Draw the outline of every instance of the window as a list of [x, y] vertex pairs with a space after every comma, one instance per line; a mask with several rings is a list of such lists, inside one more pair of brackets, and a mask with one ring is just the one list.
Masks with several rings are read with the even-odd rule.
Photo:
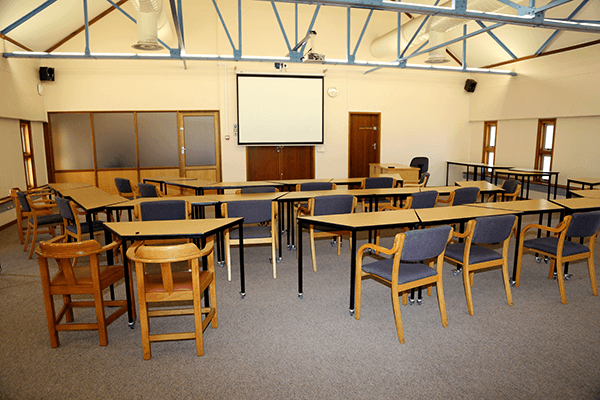
[[[482, 162], [488, 165], [495, 165], [495, 150], [497, 135], [497, 121], [488, 121], [484, 123], [484, 132], [483, 151]], [[491, 168], [487, 170], [491, 173]]]
[[[543, 119], [538, 121], [538, 134], [536, 150], [536, 154], [535, 169], [546, 171], [551, 171], [552, 167], [553, 148], [555, 133], [556, 119]], [[541, 180], [547, 181], [550, 177], [544, 176]]]
[[25, 174], [27, 189], [30, 189], [36, 187], [36, 177], [34, 163], [32, 138], [31, 131], [31, 127], [30, 122], [26, 121], [20, 121], [20, 128]]

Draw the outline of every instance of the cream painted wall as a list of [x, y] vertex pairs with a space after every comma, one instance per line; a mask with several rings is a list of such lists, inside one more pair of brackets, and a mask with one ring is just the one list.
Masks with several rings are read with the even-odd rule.
[[[22, 189], [26, 188], [25, 174], [21, 146], [20, 129], [19, 120], [0, 118], [0, 135], [2, 139], [2, 144], [0, 147], [0, 168], [2, 168], [2, 174], [0, 174], [0, 198], [8, 197], [10, 188], [17, 187]], [[14, 210], [9, 210], [0, 214], [0, 227], [15, 220], [15, 214]]]
[[[44, 97], [39, 95], [37, 90], [37, 86], [39, 82], [39, 74], [40, 60], [33, 60], [7, 59], [0, 56], [0, 118], [5, 118], [20, 119], [34, 121], [46, 121], [47, 116], [45, 110]], [[21, 50], [3, 40], [6, 51], [10, 51]]]

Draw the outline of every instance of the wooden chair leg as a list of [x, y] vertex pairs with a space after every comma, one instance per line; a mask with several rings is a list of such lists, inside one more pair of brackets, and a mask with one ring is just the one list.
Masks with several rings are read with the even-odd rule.
[[273, 278], [276, 279], [277, 275], [277, 270], [276, 265], [277, 267], [277, 258], [276, 249], [277, 251], [276, 240], [275, 235], [272, 234], [271, 239], [271, 246], [272, 260]]
[[443, 291], [443, 287], [441, 279], [437, 282], [436, 289], [438, 300], [440, 310], [440, 314], [442, 322], [443, 327], [447, 327], [448, 326], [446, 309], [444, 296]]
[[[554, 258], [553, 257], [550, 261], [549, 272], [548, 279], [553, 279], [555, 270], [556, 263]], [[557, 268], [556, 270], [557, 274], [559, 272]]]
[[100, 346], [106, 346], [108, 343], [107, 329], [106, 322], [104, 306], [104, 302], [101, 289], [98, 287], [94, 289], [94, 300], [97, 322], [98, 332], [99, 336]]
[[201, 356], [204, 354], [203, 347], [203, 335], [202, 316], [202, 312], [201, 299], [195, 295], [193, 301], [194, 315], [195, 337], [197, 356]]
[[598, 290], [597, 286], [595, 273], [594, 262], [592, 254], [591, 253], [588, 259], [588, 269], [590, 277], [590, 281], [592, 286], [592, 291], [594, 296], [598, 296]]
[[315, 242], [314, 229], [311, 225], [310, 232], [310, 240], [311, 256], [313, 269], [316, 273], [317, 270], [316, 257]]
[[564, 283], [564, 276], [562, 272], [562, 262], [560, 263], [556, 262], [557, 274], [557, 279], [559, 287], [560, 295], [562, 304], [567, 304], [565, 288]]
[[398, 338], [400, 343], [405, 343], [405, 341], [401, 316], [399, 297], [399, 293], [392, 290], [392, 299], [394, 315], [397, 329]]
[[463, 265], [463, 282], [468, 310], [469, 315], [473, 316], [474, 314], [474, 309], [471, 290], [470, 278], [470, 274], [466, 265]]

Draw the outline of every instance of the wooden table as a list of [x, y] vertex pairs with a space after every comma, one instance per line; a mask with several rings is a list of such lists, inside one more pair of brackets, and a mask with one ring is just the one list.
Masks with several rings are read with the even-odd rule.
[[505, 190], [502, 188], [486, 181], [456, 181], [454, 185], [461, 187], [476, 187], [480, 189], [480, 193], [482, 196], [482, 202], [484, 199], [484, 195], [486, 194], [490, 196], [495, 195], [493, 194], [503, 193]]
[[64, 190], [61, 193], [62, 197], [72, 200], [86, 212], [86, 223], [88, 223], [90, 239], [94, 239], [93, 222], [93, 214], [105, 210], [107, 206], [128, 201], [127, 198], [117, 195], [110, 194], [96, 187], [90, 186]]
[[[571, 183], [580, 184], [581, 184], [581, 189], [584, 190], [586, 185], [589, 186], [589, 189], [593, 189], [595, 185], [600, 185], [600, 179], [596, 178], [568, 178], [567, 181], [567, 188], [566, 197], [570, 199], [572, 191], [570, 189]], [[584, 197], [588, 197], [586, 196], [581, 196]]]
[[556, 200], [558, 184], [558, 176], [559, 172], [549, 171], [545, 171], [523, 168], [512, 167], [509, 169], [505, 169], [497, 170], [494, 177], [494, 184], [497, 184], [498, 179], [498, 175], [505, 175], [509, 178], [514, 175], [516, 179], [521, 178], [522, 186], [526, 194], [524, 198], [529, 199], [529, 191], [531, 178], [548, 176], [548, 191], [547, 198], [549, 201], [551, 197], [552, 179], [553, 175], [555, 179], [554, 188], [554, 194], [553, 198]]
[[86, 187], [92, 187], [93, 185], [85, 183], [49, 183], [48, 185], [51, 189], [57, 193], [62, 196], [61, 192], [68, 190], [81, 188]]
[[232, 227], [238, 224], [240, 237], [239, 241], [241, 294], [242, 299], [246, 295], [245, 287], [244, 256], [243, 243], [243, 218], [219, 218], [217, 219], [200, 219], [169, 221], [151, 221], [109, 222], [104, 224], [107, 235], [114, 234], [122, 239], [122, 250], [125, 273], [125, 286], [127, 298], [129, 326], [133, 326], [135, 322], [132, 317], [133, 295], [129, 290], [129, 266], [126, 254], [128, 241], [166, 239], [198, 239], [202, 241], [202, 247], [204, 247], [206, 238]]
[[408, 165], [388, 163], [369, 163], [369, 176], [373, 177], [392, 174], [399, 174], [404, 182], [413, 183], [418, 183], [419, 181], [420, 168], [416, 167], [412, 167]]
[[[351, 315], [354, 315], [355, 290], [355, 282], [357, 246], [357, 233], [363, 231], [390, 228], [398, 228], [414, 226], [420, 222], [414, 210], [399, 210], [386, 212], [368, 213], [341, 214], [321, 216], [303, 216], [298, 218], [299, 230], [301, 233], [303, 227], [313, 224], [318, 226], [342, 230], [347, 230], [352, 232], [351, 244], [350, 281], [350, 295], [349, 310]], [[303, 299], [303, 244], [302, 235], [300, 234], [298, 238], [298, 297]]]
[[[196, 181], [196, 178], [191, 178], [172, 176], [155, 176], [157, 177], [145, 178], [143, 180], [144, 183], [149, 182], [159, 183], [160, 188], [166, 195], [167, 191], [167, 186], [168, 182], [191, 181]], [[208, 182], [207, 180], [203, 182]]]
[[480, 180], [485, 180], [485, 173], [486, 169], [491, 171], [491, 176], [494, 176], [494, 169], [508, 169], [513, 166], [504, 166], [488, 165], [484, 163], [476, 162], [450, 161], [446, 161], [447, 166], [446, 171], [446, 186], [449, 182], [449, 169], [450, 165], [465, 166], [467, 170], [466, 179], [469, 180], [469, 168], [473, 167], [474, 180], [477, 181], [477, 172], [480, 168]]

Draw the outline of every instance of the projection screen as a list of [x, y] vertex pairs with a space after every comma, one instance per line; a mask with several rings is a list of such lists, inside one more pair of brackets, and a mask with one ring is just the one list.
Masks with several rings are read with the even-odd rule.
[[306, 145], [322, 144], [324, 139], [323, 128], [324, 123], [323, 114], [323, 76], [299, 75], [279, 75], [237, 74], [237, 95], [238, 145], [274, 145], [287, 144]]

